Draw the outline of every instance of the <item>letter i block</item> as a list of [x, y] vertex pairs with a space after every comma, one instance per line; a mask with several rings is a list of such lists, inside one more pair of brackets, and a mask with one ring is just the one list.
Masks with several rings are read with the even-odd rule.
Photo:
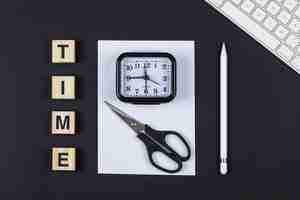
[[58, 100], [75, 100], [76, 96], [75, 95], [75, 85], [76, 77], [73, 75], [56, 75], [51, 77], [51, 99]]
[[51, 116], [51, 134], [56, 135], [75, 135], [76, 133], [76, 112], [74, 111], [52, 111]]
[[75, 63], [76, 61], [75, 41], [76, 40], [52, 40], [52, 63]]
[[52, 168], [51, 166], [52, 171], [76, 171], [76, 149], [72, 147], [65, 147], [61, 148], [53, 147], [52, 150]]

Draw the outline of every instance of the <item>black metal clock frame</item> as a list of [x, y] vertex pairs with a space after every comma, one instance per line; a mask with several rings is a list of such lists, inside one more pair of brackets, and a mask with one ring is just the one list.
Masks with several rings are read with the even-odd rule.
[[[173, 100], [176, 96], [177, 91], [176, 90], [176, 61], [174, 57], [171, 54], [163, 52], [128, 52], [121, 54], [118, 58], [116, 64], [116, 94], [118, 98], [122, 101], [127, 103], [140, 104], [156, 104], [167, 103]], [[121, 72], [122, 68], [121, 64], [122, 60], [127, 57], [161, 57], [165, 58], [165, 57], [169, 58], [172, 64], [171, 65], [172, 69], [171, 70], [172, 74], [171, 83], [171, 92], [169, 96], [165, 97], [126, 97], [122, 95], [121, 88]]]

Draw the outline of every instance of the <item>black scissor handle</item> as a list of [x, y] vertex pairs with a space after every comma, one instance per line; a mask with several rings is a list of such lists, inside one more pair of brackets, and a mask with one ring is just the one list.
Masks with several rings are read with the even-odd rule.
[[[139, 133], [138, 138], [142, 140], [146, 147], [148, 152], [149, 159], [152, 164], [152, 165], [161, 170], [168, 173], [175, 173], [181, 170], [182, 168], [182, 162], [186, 161], [190, 158], [191, 154], [191, 151], [189, 146], [185, 139], [179, 134], [177, 132], [169, 131], [157, 131], [146, 125], [145, 126], [145, 134], [140, 134]], [[180, 139], [183, 143], [185, 146], [187, 150], [187, 156], [182, 156], [176, 152], [173, 148], [168, 145], [166, 141], [166, 137], [169, 135], [174, 135]], [[167, 169], [158, 164], [153, 158], [153, 154], [155, 153], [158, 152], [162, 153], [172, 160], [177, 163], [177, 168], [175, 169]]]
[[[161, 131], [160, 133], [165, 136], [164, 137], [165, 144], [169, 149], [170, 150], [178, 156], [182, 162], [189, 160], [189, 159], [191, 155], [191, 151], [189, 146], [187, 142], [182, 135], [176, 132], [172, 131]], [[166, 139], [167, 136], [170, 136], [173, 135], [180, 139], [180, 140], [184, 145], [185, 146], [187, 151], [187, 155], [185, 156], [183, 156], [175, 151], [167, 142]]]

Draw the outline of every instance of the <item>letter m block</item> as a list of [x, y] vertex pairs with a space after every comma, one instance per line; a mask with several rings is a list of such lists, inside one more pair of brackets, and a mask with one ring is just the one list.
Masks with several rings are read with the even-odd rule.
[[76, 131], [75, 125], [76, 123], [75, 115], [75, 111], [52, 111], [51, 118], [51, 134], [56, 135], [74, 135]]

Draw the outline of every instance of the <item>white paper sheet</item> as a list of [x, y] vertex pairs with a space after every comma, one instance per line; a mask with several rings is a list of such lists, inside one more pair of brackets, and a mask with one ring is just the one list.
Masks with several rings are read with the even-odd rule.
[[[122, 121], [104, 104], [104, 100], [108, 101], [122, 110], [140, 121], [149, 125], [153, 128], [159, 130], [173, 130], [183, 135], [191, 147], [192, 154], [190, 160], [183, 163], [183, 169], [174, 175], [195, 175], [195, 102], [194, 79], [195, 64], [194, 61], [194, 41], [98, 41], [98, 173], [111, 174], [133, 174], [156, 175], [169, 175], [153, 167], [150, 162], [144, 144], [137, 138], [135, 133]], [[167, 52], [172, 54], [175, 58], [177, 62], [177, 97], [171, 102], [166, 104], [154, 105], [134, 105], [121, 102], [116, 96], [116, 61], [119, 55], [125, 52]]]

